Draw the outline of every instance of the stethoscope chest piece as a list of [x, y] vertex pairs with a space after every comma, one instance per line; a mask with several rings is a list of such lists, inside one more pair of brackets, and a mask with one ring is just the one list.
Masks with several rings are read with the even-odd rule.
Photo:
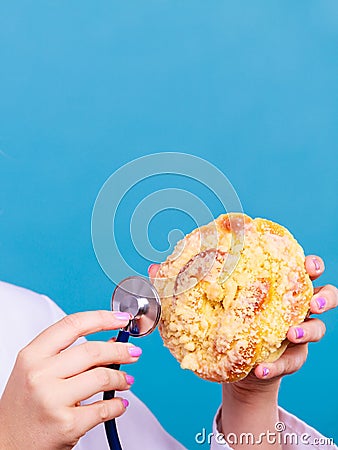
[[[156, 327], [159, 321], [161, 314], [161, 303], [158, 293], [152, 284], [145, 278], [138, 276], [132, 276], [121, 281], [116, 287], [112, 296], [112, 311], [128, 312], [131, 316], [131, 320], [126, 328], [120, 330], [116, 339], [117, 342], [128, 342], [129, 336], [140, 337], [150, 334]], [[122, 450], [117, 430], [115, 418], [104, 422], [108, 443], [111, 450]], [[106, 391], [104, 394], [104, 400], [109, 400], [115, 397], [115, 391]], [[112, 364], [108, 368], [119, 370], [120, 364]]]
[[156, 327], [159, 321], [161, 314], [161, 302], [157, 291], [150, 281], [145, 278], [138, 276], [132, 276], [121, 281], [114, 291], [112, 298], [112, 310], [116, 311], [127, 312], [131, 314], [132, 318], [127, 328], [130, 335], [134, 337], [141, 337], [150, 334]]

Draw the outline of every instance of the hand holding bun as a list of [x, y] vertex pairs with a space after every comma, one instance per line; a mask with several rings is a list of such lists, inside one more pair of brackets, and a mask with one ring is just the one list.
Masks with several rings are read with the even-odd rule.
[[287, 345], [286, 335], [290, 327], [300, 324], [308, 313], [313, 292], [312, 284], [304, 266], [305, 257], [302, 248], [285, 227], [264, 219], [254, 219], [242, 214], [227, 214], [219, 217], [209, 224], [195, 230], [176, 245], [175, 250], [159, 268], [154, 281], [162, 300], [162, 317], [159, 329], [164, 343], [184, 368], [190, 369], [204, 379], [221, 382], [233, 382], [244, 378], [258, 363], [275, 361], [283, 352]]

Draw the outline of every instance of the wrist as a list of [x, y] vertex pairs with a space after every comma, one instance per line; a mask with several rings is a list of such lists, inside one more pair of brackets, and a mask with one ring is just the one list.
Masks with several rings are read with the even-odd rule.
[[[278, 393], [280, 382], [279, 378], [267, 381], [258, 380], [254, 375], [249, 375], [246, 379], [235, 383], [223, 384], [222, 391], [222, 395], [223, 399], [222, 404], [221, 416], [219, 424], [220, 430], [226, 438], [230, 435], [240, 436], [248, 433], [257, 438], [265, 433], [275, 431], [275, 425], [278, 421]], [[232, 445], [235, 450], [251, 448], [252, 447]], [[276, 450], [282, 448], [278, 445], [273, 447]], [[272, 447], [267, 444], [267, 448]], [[255, 444], [252, 448], [256, 448]]]
[[231, 383], [224, 383], [222, 387], [223, 399], [229, 401], [234, 405], [238, 405], [242, 408], [246, 406], [253, 406], [257, 407], [262, 404], [266, 406], [277, 406], [278, 402], [278, 394], [281, 380], [280, 378], [263, 381], [257, 379], [254, 375], [250, 374], [247, 378], [239, 382]]

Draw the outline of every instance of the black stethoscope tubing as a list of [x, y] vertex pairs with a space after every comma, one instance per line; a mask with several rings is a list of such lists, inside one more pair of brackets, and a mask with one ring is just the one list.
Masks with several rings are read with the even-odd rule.
[[[129, 312], [131, 316], [131, 320], [126, 328], [120, 330], [117, 337], [116, 342], [120, 342], [127, 343], [130, 335], [134, 337], [141, 337], [149, 334], [155, 329], [161, 314], [161, 304], [159, 296], [154, 286], [147, 279], [137, 276], [133, 276], [125, 279], [118, 284], [115, 289], [112, 298], [112, 309], [119, 311]], [[105, 426], [106, 434], [110, 450], [122, 450], [115, 419], [112, 419], [105, 422]], [[115, 398], [115, 390], [104, 392], [103, 400], [109, 400]], [[113, 364], [108, 366], [110, 369], [119, 370], [121, 364]], [[143, 323], [146, 318], [146, 325]]]
[[[122, 448], [119, 437], [118, 433], [115, 419], [112, 419], [105, 422], [105, 429], [108, 442], [110, 450], [122, 450]], [[116, 342], [122, 342], [126, 343], [129, 339], [129, 332], [125, 330], [120, 330], [117, 337]], [[115, 398], [115, 390], [111, 391], [104, 392], [103, 400], [109, 400]], [[107, 367], [116, 370], [120, 370], [120, 364], [113, 364]]]

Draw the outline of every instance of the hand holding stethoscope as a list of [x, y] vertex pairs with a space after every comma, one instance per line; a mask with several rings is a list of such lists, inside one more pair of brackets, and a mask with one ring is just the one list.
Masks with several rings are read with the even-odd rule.
[[[88, 431], [99, 424], [123, 414], [128, 404], [122, 397], [104, 401], [93, 401], [84, 405], [82, 401], [106, 390], [124, 391], [131, 387], [132, 379], [126, 372], [113, 370], [107, 367], [113, 362], [118, 365], [137, 362], [142, 352], [140, 348], [128, 343], [119, 342], [83, 341], [73, 345], [80, 337], [100, 331], [127, 329], [131, 324], [135, 325], [130, 332], [135, 333], [137, 324], [141, 333], [144, 325], [135, 316], [135, 321], [130, 321], [132, 310], [124, 312], [116, 311], [94, 311], [82, 312], [66, 316], [42, 332], [19, 353], [0, 401], [0, 449], [12, 450], [23, 446], [27, 449], [41, 450], [72, 449], [80, 438]], [[47, 311], [57, 309], [47, 304], [40, 304]], [[28, 316], [27, 320], [35, 321], [33, 317]]]

